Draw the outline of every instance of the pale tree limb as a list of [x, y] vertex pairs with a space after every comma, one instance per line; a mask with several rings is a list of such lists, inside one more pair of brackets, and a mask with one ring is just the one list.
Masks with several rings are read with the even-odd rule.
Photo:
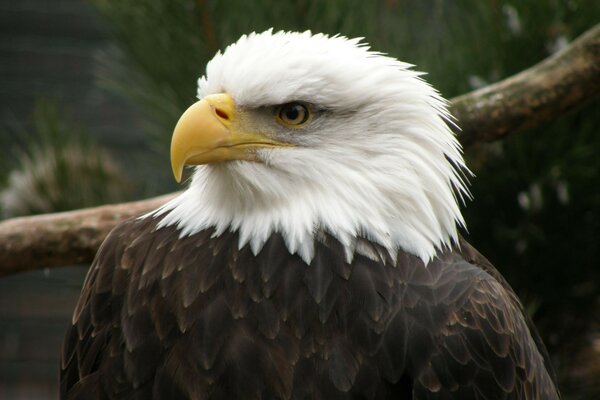
[[0, 223], [0, 276], [35, 269], [57, 267], [71, 264], [88, 263], [92, 260], [101, 243], [112, 228], [122, 221], [135, 216], [141, 215], [157, 208], [179, 193], [175, 193], [146, 200], [58, 213], [15, 218]]
[[586, 32], [561, 51], [530, 68], [499, 82], [455, 98], [451, 100], [451, 112], [455, 116], [462, 131], [457, 131], [458, 137], [465, 148], [477, 143], [494, 141], [523, 129], [535, 127], [552, 120], [572, 109], [580, 106], [600, 93], [600, 23]]
[[[534, 127], [551, 120], [595, 97], [600, 91], [600, 24], [588, 31], [559, 53], [520, 73], [497, 83], [461, 96], [451, 100], [451, 109], [462, 129], [458, 134], [463, 146], [496, 140], [522, 129]], [[177, 194], [172, 194], [147, 200], [54, 214], [17, 218], [0, 223], [0, 276], [28, 270], [90, 262], [109, 231], [118, 223], [128, 218], [146, 213], [158, 207]]]

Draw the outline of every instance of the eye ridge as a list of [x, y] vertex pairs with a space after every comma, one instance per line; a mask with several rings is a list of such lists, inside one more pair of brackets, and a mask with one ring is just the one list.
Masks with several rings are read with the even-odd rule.
[[278, 119], [284, 124], [288, 126], [299, 126], [307, 122], [311, 116], [311, 112], [308, 106], [300, 102], [291, 102], [281, 106], [277, 115]]

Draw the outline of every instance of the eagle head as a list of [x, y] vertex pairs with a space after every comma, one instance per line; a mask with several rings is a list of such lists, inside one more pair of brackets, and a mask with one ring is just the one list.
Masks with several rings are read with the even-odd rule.
[[310, 264], [314, 253], [314, 243], [323, 233], [333, 235], [345, 248], [348, 262], [358, 250], [358, 238], [365, 238], [386, 247], [392, 256], [402, 249], [428, 262], [438, 250], [457, 241], [457, 226], [464, 223], [456, 200], [468, 195], [464, 177], [466, 170], [459, 144], [448, 125], [450, 119], [445, 100], [407, 64], [369, 49], [362, 40], [305, 32], [269, 32], [246, 34], [207, 63], [205, 75], [198, 80], [198, 101], [183, 114], [174, 131], [171, 149], [172, 170], [179, 182], [185, 165], [196, 165], [188, 190], [155, 213], [164, 216], [159, 226], [176, 225], [184, 236], [212, 227], [217, 235], [227, 230], [238, 231], [239, 247], [250, 245], [255, 255], [272, 234], [281, 234], [289, 250]]

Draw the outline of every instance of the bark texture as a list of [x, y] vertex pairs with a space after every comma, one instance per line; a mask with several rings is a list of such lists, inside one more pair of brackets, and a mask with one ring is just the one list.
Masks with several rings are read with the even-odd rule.
[[600, 23], [582, 35], [561, 51], [533, 66], [513, 76], [496, 83], [458, 97], [451, 99], [451, 112], [456, 118], [461, 129], [455, 129], [464, 148], [478, 143], [494, 141], [521, 130], [538, 126], [580, 106], [600, 93]]
[[58, 213], [16, 218], [0, 222], [0, 276], [36, 269], [56, 267], [73, 264], [90, 262], [106, 236], [119, 222], [134, 216], [141, 215], [158, 207], [177, 195], [176, 193], [146, 200]]

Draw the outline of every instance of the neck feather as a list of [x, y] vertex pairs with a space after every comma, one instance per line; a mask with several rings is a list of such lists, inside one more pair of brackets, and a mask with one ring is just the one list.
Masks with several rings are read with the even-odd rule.
[[[183, 237], [210, 228], [215, 228], [215, 236], [227, 231], [238, 231], [239, 249], [248, 244], [256, 255], [274, 232], [281, 234], [291, 254], [297, 253], [308, 265], [313, 260], [315, 240], [324, 234], [333, 235], [345, 248], [347, 261], [351, 262], [356, 251], [369, 256], [357, 239], [364, 238], [381, 245], [388, 250], [392, 258], [400, 250], [416, 255], [426, 263], [432, 259], [438, 251], [457, 242], [457, 224], [464, 224], [453, 191], [465, 191], [461, 178], [442, 154], [436, 169], [425, 165], [415, 174], [415, 159], [403, 164], [397, 162], [398, 158], [382, 158], [363, 167], [358, 162], [352, 166], [329, 162], [336, 157], [323, 154], [308, 162], [303, 154], [304, 168], [300, 171], [241, 161], [197, 167], [189, 188], [182, 194], [150, 215], [164, 216], [158, 227], [176, 225]], [[293, 165], [288, 154], [285, 165]]]

